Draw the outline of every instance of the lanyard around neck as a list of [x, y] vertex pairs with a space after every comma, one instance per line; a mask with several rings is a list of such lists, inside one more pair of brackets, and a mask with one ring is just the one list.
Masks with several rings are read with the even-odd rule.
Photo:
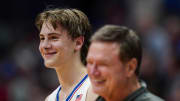
[[[72, 96], [80, 87], [86, 79], [88, 77], [88, 73], [75, 87], [68, 97], [67, 97], [66, 101], [70, 101], [70, 99], [74, 96]], [[60, 87], [57, 93], [56, 97], [56, 101], [59, 101], [59, 94], [61, 90], [61, 87]]]

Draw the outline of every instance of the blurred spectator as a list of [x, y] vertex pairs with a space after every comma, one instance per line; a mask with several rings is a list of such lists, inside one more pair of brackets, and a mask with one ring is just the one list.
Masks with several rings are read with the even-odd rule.
[[170, 89], [171, 90], [167, 91], [171, 93], [167, 94], [167, 101], [180, 101], [180, 75], [179, 75], [177, 76], [176, 76], [170, 87]]

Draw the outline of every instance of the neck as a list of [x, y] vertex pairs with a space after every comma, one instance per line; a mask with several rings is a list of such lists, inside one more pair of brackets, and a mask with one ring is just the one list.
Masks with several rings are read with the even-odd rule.
[[132, 77], [134, 78], [131, 78], [131, 80], [129, 80], [127, 84], [126, 83], [125, 87], [123, 87], [119, 90], [117, 90], [114, 94], [113, 93], [111, 97], [107, 98], [106, 97], [106, 101], [124, 101], [126, 98], [127, 97], [141, 87], [139, 82], [137, 78], [136, 77]]
[[70, 62], [69, 60], [68, 64], [63, 65], [63, 67], [60, 67], [60, 70], [57, 66], [56, 71], [59, 81], [60, 85], [61, 83], [62, 90], [63, 92], [67, 92], [67, 93], [73, 89], [76, 85], [79, 81], [80, 82], [83, 77], [87, 74], [85, 66], [82, 64], [80, 60], [75, 60], [77, 61], [72, 61]]

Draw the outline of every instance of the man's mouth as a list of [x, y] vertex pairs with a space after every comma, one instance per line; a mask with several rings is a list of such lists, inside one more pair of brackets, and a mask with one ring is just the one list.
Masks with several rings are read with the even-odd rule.
[[57, 52], [48, 52], [50, 53], [45, 53], [44, 56], [45, 58], [49, 58], [55, 55]]
[[95, 79], [91, 81], [96, 85], [99, 85], [104, 84], [106, 80], [99, 80]]

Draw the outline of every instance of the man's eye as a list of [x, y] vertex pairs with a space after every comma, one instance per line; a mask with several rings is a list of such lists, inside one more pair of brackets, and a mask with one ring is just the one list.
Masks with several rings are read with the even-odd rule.
[[57, 40], [59, 38], [55, 36], [51, 36], [53, 37], [49, 37], [53, 40]]
[[87, 66], [91, 66], [94, 65], [93, 61], [87, 61]]
[[44, 40], [45, 38], [44, 37], [40, 37], [40, 41]]

